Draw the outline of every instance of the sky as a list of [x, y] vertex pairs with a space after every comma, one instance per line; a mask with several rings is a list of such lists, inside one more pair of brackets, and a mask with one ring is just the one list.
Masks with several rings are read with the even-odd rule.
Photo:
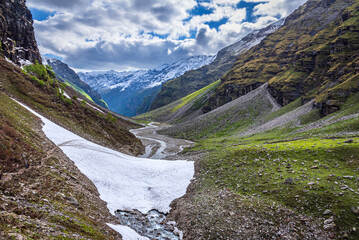
[[76, 70], [113, 70], [122, 71], [153, 68], [166, 63], [171, 63], [186, 57], [198, 55], [214, 55], [222, 48], [236, 42], [254, 30], [262, 28], [279, 19], [287, 16], [307, 0], [60, 0], [27, 0], [27, 5], [33, 13], [35, 33], [41, 54], [47, 56], [60, 59]]

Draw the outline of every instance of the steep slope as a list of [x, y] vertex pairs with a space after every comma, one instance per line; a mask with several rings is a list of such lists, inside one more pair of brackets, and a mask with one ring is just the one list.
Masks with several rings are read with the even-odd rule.
[[177, 77], [188, 71], [202, 66], [208, 64], [213, 61], [214, 56], [196, 56], [184, 59], [183, 59], [172, 64], [165, 64], [155, 69], [135, 71], [133, 72], [117, 72], [113, 71], [105, 72], [78, 73], [81, 79], [88, 84], [95, 90], [99, 92], [103, 98], [108, 104], [111, 110], [127, 116], [133, 116], [139, 113], [146, 112], [163, 83], [169, 80]]
[[222, 78], [222, 83], [208, 103], [204, 111], [210, 111], [247, 93], [267, 82], [270, 92], [281, 105], [286, 105], [300, 97], [306, 103], [315, 97], [315, 104], [320, 110], [322, 115], [326, 115], [339, 109], [343, 101], [354, 92], [358, 92], [358, 55], [359, 41], [358, 2], [353, 0], [336, 1], [332, 0], [310, 0], [287, 18], [284, 26], [266, 38], [258, 45], [240, 56], [234, 67]]
[[214, 93], [215, 89], [219, 86], [220, 82], [219, 80], [181, 99], [164, 106], [143, 114], [136, 116], [135, 119], [146, 121], [154, 121], [164, 123], [171, 123], [171, 124], [183, 122], [202, 114], [202, 108], [210, 96]]
[[[26, 7], [25, 1], [15, 1], [7, 0], [1, 2], [1, 24], [7, 23], [6, 27], [0, 29], [0, 35], [15, 38], [17, 43], [25, 44], [13, 51], [15, 41], [10, 40], [2, 42], [2, 52], [0, 58], [0, 199], [0, 239], [121, 239], [120, 235], [107, 226], [106, 223], [118, 223], [108, 210], [105, 202], [100, 199], [99, 194], [95, 186], [74, 164], [60, 149], [43, 134], [40, 120], [16, 103], [14, 99], [26, 104], [51, 120], [93, 142], [118, 150], [136, 155], [142, 153], [144, 148], [139, 140], [127, 130], [139, 126], [124, 118], [113, 116], [109, 111], [98, 109], [89, 102], [80, 99], [80, 94], [56, 80], [54, 72], [42, 65], [32, 30], [31, 14]], [[26, 62], [23, 70], [13, 62], [21, 65]], [[29, 64], [34, 60], [36, 64]]]
[[[173, 203], [172, 218], [184, 232], [184, 237], [190, 239], [235, 239], [250, 238], [267, 239], [275, 235], [285, 238], [304, 239], [357, 239], [358, 222], [357, 217], [359, 213], [357, 201], [358, 190], [357, 171], [359, 160], [359, 93], [353, 94], [347, 99], [340, 110], [321, 119], [320, 109], [314, 109], [312, 101], [303, 105], [300, 98], [283, 107], [279, 105], [269, 92], [269, 87], [267, 82], [253, 91], [207, 113], [167, 127], [157, 132], [181, 138], [194, 139], [197, 145], [191, 149], [187, 149], [185, 155], [202, 157], [197, 163], [196, 179], [190, 187], [186, 196]], [[147, 113], [148, 120], [152, 120], [152, 116], [162, 116], [156, 112], [169, 106], [174, 110], [178, 105], [172, 104]]]
[[65, 83], [72, 88], [80, 93], [89, 100], [94, 102], [99, 105], [103, 107], [108, 108], [106, 103], [102, 100], [100, 94], [92, 89], [89, 85], [82, 81], [76, 73], [66, 64], [60, 61], [60, 60], [43, 57], [43, 64], [45, 65], [49, 65], [54, 71], [56, 75], [57, 79]]
[[257, 44], [269, 34], [273, 32], [283, 24], [284, 18], [276, 23], [272, 24], [265, 28], [253, 32], [242, 39], [238, 42], [231, 45], [219, 51], [214, 61], [210, 64], [188, 72], [178, 78], [169, 81], [163, 85], [161, 90], [152, 104], [150, 109], [152, 110], [170, 103], [206, 86], [216, 81], [231, 68], [236, 61], [238, 56]]
[[32, 25], [33, 22], [31, 12], [27, 8], [24, 0], [18, 1], [4, 1], [4, 0], [0, 2], [0, 53], [9, 59], [17, 64], [23, 64], [27, 61], [33, 62], [36, 60], [41, 63], [41, 58], [34, 35], [34, 29]]

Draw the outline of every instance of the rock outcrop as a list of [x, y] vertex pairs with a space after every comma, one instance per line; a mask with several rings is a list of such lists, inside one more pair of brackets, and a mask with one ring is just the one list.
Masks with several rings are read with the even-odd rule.
[[33, 25], [33, 21], [32, 16], [30, 10], [26, 6], [26, 0], [2, 0], [0, 3], [0, 42], [1, 44], [0, 49], [0, 53], [9, 59], [13, 62], [19, 65], [23, 64], [27, 61], [33, 62], [37, 61], [41, 64], [41, 58], [35, 38]]

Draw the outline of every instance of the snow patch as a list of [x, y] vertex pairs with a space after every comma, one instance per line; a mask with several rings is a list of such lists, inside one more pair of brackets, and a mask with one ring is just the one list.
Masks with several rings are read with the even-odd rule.
[[92, 105], [87, 102], [86, 103], [87, 105], [96, 110], [102, 113], [105, 113], [103, 111], [96, 107]]
[[5, 56], [5, 60], [15, 66], [18, 66], [16, 64], [6, 57]]
[[122, 235], [123, 239], [124, 240], [150, 240], [148, 239], [150, 238], [144, 237], [140, 235], [132, 229], [126, 226], [119, 225], [115, 225], [108, 223], [107, 224], [107, 225]]
[[47, 137], [57, 145], [96, 186], [102, 199], [107, 202], [107, 206], [112, 214], [117, 210], [122, 210], [129, 211], [137, 209], [144, 214], [153, 209], [166, 213], [170, 210], [169, 204], [175, 199], [184, 195], [189, 184], [194, 174], [194, 163], [182, 160], [176, 161], [157, 160], [133, 157], [98, 145], [82, 138], [52, 122], [29, 108], [18, 102], [21, 105], [40, 118], [44, 122], [43, 130]]

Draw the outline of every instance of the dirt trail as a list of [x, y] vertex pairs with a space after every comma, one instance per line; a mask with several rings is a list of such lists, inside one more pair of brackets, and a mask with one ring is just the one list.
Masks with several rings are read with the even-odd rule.
[[141, 140], [146, 149], [145, 155], [140, 156], [145, 158], [160, 159], [164, 159], [169, 160], [176, 159], [176, 155], [180, 152], [185, 148], [193, 145], [193, 142], [186, 140], [181, 139], [177, 139], [162, 135], [157, 134], [157, 131], [165, 127], [165, 126], [158, 123], [153, 122], [145, 127], [138, 129], [134, 129], [130, 131]]

